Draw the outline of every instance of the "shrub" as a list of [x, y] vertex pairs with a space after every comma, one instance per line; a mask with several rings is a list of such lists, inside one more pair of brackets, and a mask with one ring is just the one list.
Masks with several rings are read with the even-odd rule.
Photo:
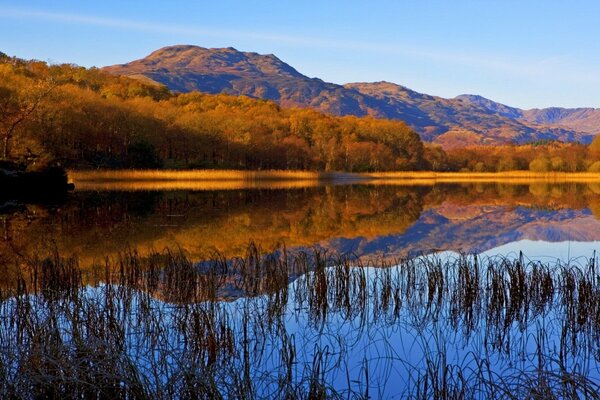
[[593, 163], [588, 167], [588, 171], [591, 172], [600, 172], [600, 161], [597, 161]]
[[550, 162], [547, 158], [543, 157], [538, 157], [529, 163], [529, 170], [535, 172], [546, 172], [550, 171], [551, 166]]

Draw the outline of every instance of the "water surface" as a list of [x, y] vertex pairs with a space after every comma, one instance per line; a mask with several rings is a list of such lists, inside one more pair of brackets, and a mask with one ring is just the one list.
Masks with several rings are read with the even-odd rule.
[[[309, 397], [321, 394], [378, 398], [428, 398], [450, 392], [461, 398], [503, 398], [507, 396], [572, 397], [598, 394], [600, 342], [600, 276], [596, 270], [596, 251], [600, 246], [600, 188], [597, 184], [532, 182], [527, 184], [496, 183], [416, 185], [326, 183], [311, 181], [304, 183], [266, 182], [223, 186], [143, 184], [104, 183], [80, 187], [65, 198], [33, 205], [9, 200], [0, 206], [0, 262], [5, 268], [0, 280], [0, 376], [0, 392], [13, 385], [31, 385], [22, 368], [40, 382], [56, 373], [56, 366], [36, 376], [39, 367], [31, 353], [50, 360], [47, 365], [86, 365], [100, 361], [119, 380], [111, 388], [129, 388], [131, 371], [144, 380], [148, 398], [177, 393], [190, 385], [196, 390], [209, 390], [197, 385], [211, 377], [213, 389], [228, 397], [236, 390], [259, 397]], [[100, 359], [90, 361], [81, 347]], [[73, 382], [86, 382], [80, 370]]]
[[[600, 223], [596, 215], [600, 215], [600, 187], [596, 184], [555, 184], [535, 182], [528, 184], [446, 184], [415, 186], [373, 185], [329, 185], [312, 182], [309, 186], [289, 187], [281, 183], [252, 184], [227, 190], [159, 190], [128, 184], [127, 190], [122, 190], [122, 184], [111, 182], [74, 191], [66, 200], [55, 204], [17, 205], [0, 210], [1, 254], [8, 260], [31, 254], [49, 245], [56, 246], [64, 255], [75, 254], [88, 264], [131, 247], [145, 252], [151, 249], [160, 251], [167, 247], [180, 247], [197, 260], [216, 250], [230, 256], [241, 255], [250, 241], [258, 243], [266, 253], [284, 245], [290, 248], [320, 247], [343, 253], [353, 253], [364, 257], [417, 255], [442, 250], [466, 253], [481, 252], [518, 242], [525, 253], [530, 243], [537, 242], [536, 253], [547, 243], [548, 256], [553, 247], [550, 243], [594, 242], [600, 239]], [[571, 257], [592, 256], [593, 245], [584, 248], [573, 244]]]

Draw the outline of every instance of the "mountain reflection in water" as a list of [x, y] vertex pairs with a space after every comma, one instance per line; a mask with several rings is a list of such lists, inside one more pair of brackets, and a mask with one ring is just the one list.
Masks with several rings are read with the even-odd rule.
[[[505, 398], [509, 393], [516, 398], [599, 398], [600, 279], [594, 252], [600, 240], [598, 187], [584, 184], [535, 185], [477, 184], [418, 186], [368, 185], [321, 185], [297, 188], [265, 187], [244, 189], [183, 191], [76, 191], [66, 199], [49, 204], [5, 203], [0, 209], [0, 263], [4, 268], [0, 281], [0, 396], [18, 393], [89, 396], [110, 393], [115, 397], [168, 398], [188, 390], [191, 397], [315, 398], [336, 393], [345, 398]], [[454, 254], [480, 252], [482, 257]], [[247, 245], [252, 239], [262, 250]]]
[[240, 255], [250, 241], [258, 243], [265, 252], [283, 245], [292, 248], [324, 247], [342, 253], [353, 253], [362, 257], [419, 255], [439, 249], [468, 253], [481, 252], [510, 243], [525, 240], [553, 242], [589, 242], [600, 240], [600, 222], [596, 216], [600, 210], [600, 187], [595, 184], [553, 184], [536, 182], [528, 185], [494, 184], [442, 184], [431, 186], [358, 185], [322, 185], [287, 189], [266, 187], [228, 190], [180, 191], [110, 190], [111, 185], [104, 185], [102, 191], [78, 190], [61, 203], [51, 205], [9, 204], [0, 209], [0, 262], [13, 264], [48, 247], [57, 248], [63, 256], [77, 255], [83, 264], [101, 261], [130, 247], [145, 252], [169, 248], [181, 248], [194, 259], [200, 259], [217, 250], [228, 256]]

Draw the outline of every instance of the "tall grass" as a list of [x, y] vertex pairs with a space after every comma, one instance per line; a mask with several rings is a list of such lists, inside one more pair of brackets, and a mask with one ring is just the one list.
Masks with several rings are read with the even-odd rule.
[[600, 173], [588, 172], [543, 172], [521, 171], [489, 172], [446, 172], [424, 171], [397, 171], [364, 173], [332, 172], [297, 170], [71, 170], [68, 177], [74, 181], [192, 181], [196, 180], [205, 181], [224, 181], [289, 180], [349, 179], [375, 180], [390, 180], [417, 179], [453, 182], [479, 180], [487, 181], [514, 180], [575, 181], [587, 182], [600, 180]]
[[74, 181], [119, 181], [123, 180], [136, 181], [192, 181], [196, 180], [207, 181], [245, 181], [268, 180], [317, 180], [329, 175], [313, 171], [289, 170], [254, 170], [250, 171], [242, 170], [89, 170], [87, 171], [69, 171], [69, 177]]
[[549, 265], [525, 262], [524, 257], [485, 259], [467, 255], [453, 259], [433, 256], [389, 261], [383, 259], [369, 262], [316, 249], [310, 252], [289, 252], [284, 248], [272, 254], [262, 254], [258, 246], [250, 245], [244, 257], [229, 259], [218, 253], [197, 264], [180, 252], [165, 251], [142, 257], [133, 249], [84, 273], [73, 258], [65, 259], [55, 252], [32, 260], [13, 285], [2, 288], [0, 308], [0, 395], [4, 398], [360, 398], [396, 396], [410, 398], [599, 398], [597, 359], [600, 348], [600, 278], [594, 258], [581, 265]]
[[405, 180], [421, 182], [423, 183], [430, 182], [442, 183], [445, 182], [451, 183], [472, 182], [491, 182], [524, 183], [533, 181], [554, 182], [577, 182], [584, 183], [600, 181], [600, 174], [592, 172], [543, 172], [521, 171], [489, 172], [445, 172], [423, 171], [401, 171], [397, 172], [378, 172], [361, 174], [364, 178], [368, 178], [378, 180], [389, 183], [405, 181]]
[[78, 180], [78, 178], [74, 178], [74, 182], [76, 186], [77, 190], [90, 191], [171, 191], [179, 190], [198, 191], [236, 190], [251, 189], [293, 189], [315, 187], [320, 185], [320, 180], [316, 179], [262, 180], [126, 180], [110, 180], [106, 181], [92, 180]]

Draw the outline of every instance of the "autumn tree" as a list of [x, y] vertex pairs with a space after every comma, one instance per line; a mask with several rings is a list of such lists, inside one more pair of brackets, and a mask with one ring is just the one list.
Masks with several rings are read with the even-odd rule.
[[[51, 77], [32, 83], [26, 82], [25, 87], [13, 88], [6, 86], [0, 86], [0, 135], [2, 139], [2, 158], [6, 160], [10, 158], [10, 144], [19, 127], [26, 121], [31, 118], [43, 99], [47, 97], [56, 86], [56, 84]], [[18, 81], [18, 77], [5, 69], [1, 72], [4, 78], [11, 78]]]
[[[183, 94], [170, 93], [164, 86], [125, 77], [113, 76], [94, 68], [89, 69], [67, 64], [50, 66], [42, 62], [1, 58], [0, 66], [0, 138], [3, 142], [4, 157], [19, 155], [27, 137], [26, 150], [59, 160], [67, 167], [119, 168], [163, 165], [170, 168], [266, 168], [375, 171], [421, 169], [429, 166], [423, 145], [418, 135], [402, 122], [365, 117], [341, 117], [329, 115], [310, 109], [285, 109], [270, 101], [252, 99], [244, 96], [212, 95], [195, 92]], [[441, 169], [446, 155], [441, 148], [429, 153]], [[17, 130], [19, 141], [15, 141]]]
[[551, 165], [550, 160], [549, 160], [545, 157], [538, 157], [536, 158], [530, 162], [529, 166], [529, 170], [535, 172], [547, 172], [551, 170]]

